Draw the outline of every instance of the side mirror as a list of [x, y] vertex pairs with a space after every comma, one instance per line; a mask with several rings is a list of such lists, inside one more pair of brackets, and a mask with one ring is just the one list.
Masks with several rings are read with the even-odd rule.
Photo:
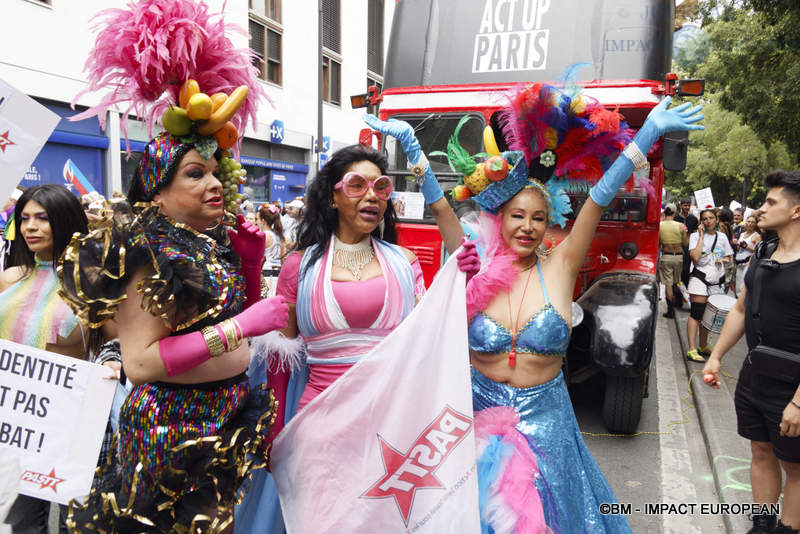
[[705, 80], [700, 79], [698, 80], [680, 80], [675, 93], [679, 96], [700, 96], [704, 94], [704, 90]]
[[374, 148], [373, 143], [373, 137], [378, 140], [378, 146], [380, 146], [381, 137], [380, 133], [369, 128], [364, 128], [359, 131], [359, 144], [370, 147]]
[[688, 131], [683, 130], [681, 131], [675, 131], [667, 133], [663, 137], [662, 161], [665, 170], [678, 171], [683, 171], [686, 166], [688, 147], [689, 142], [688, 137]]

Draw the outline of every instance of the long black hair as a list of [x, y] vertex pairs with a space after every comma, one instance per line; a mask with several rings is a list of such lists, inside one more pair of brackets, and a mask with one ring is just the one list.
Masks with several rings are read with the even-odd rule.
[[[361, 145], [352, 145], [343, 148], [334, 153], [309, 186], [307, 193], [303, 219], [300, 224], [298, 233], [297, 248], [301, 250], [316, 244], [320, 245], [311, 254], [308, 265], [311, 265], [324, 254], [326, 246], [338, 226], [338, 211], [332, 207], [334, 187], [352, 164], [362, 161], [370, 161], [378, 167], [382, 175], [386, 174], [388, 163], [386, 157], [380, 152], [372, 148]], [[394, 244], [397, 240], [396, 224], [397, 217], [391, 200], [388, 200], [382, 223], [371, 233], [375, 237]]]
[[36, 264], [34, 254], [29, 248], [21, 232], [22, 212], [28, 202], [33, 200], [43, 207], [47, 215], [53, 240], [52, 253], [55, 268], [58, 259], [63, 253], [75, 232], [83, 234], [88, 233], [88, 221], [80, 202], [66, 187], [55, 184], [45, 184], [27, 189], [20, 197], [16, 204], [14, 214], [15, 238], [12, 244], [11, 259], [10, 266], [21, 266], [27, 272], [34, 268]]

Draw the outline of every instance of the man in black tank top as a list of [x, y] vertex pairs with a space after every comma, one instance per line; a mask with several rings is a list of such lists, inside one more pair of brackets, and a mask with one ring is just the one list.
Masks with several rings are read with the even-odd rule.
[[[766, 201], [759, 211], [758, 224], [761, 230], [774, 230], [778, 238], [758, 244], [745, 276], [745, 288], [727, 317], [718, 341], [703, 370], [704, 381], [712, 387], [719, 387], [721, 358], [745, 333], [749, 352], [741, 370], [735, 393], [738, 433], [752, 442], [751, 483], [754, 502], [765, 504], [777, 503], [782, 490], [784, 495], [779, 522], [774, 515], [753, 515], [753, 527], [748, 534], [797, 533], [800, 526], [800, 172], [775, 171], [765, 177], [765, 185], [768, 191]], [[786, 472], [786, 482], [782, 489], [781, 468]]]

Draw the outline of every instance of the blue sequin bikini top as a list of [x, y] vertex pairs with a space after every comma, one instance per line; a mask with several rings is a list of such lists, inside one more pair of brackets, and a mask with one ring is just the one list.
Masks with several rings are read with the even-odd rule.
[[[544, 298], [546, 304], [530, 318], [520, 330], [517, 337], [515, 350], [520, 353], [537, 354], [559, 356], [565, 355], [570, 340], [570, 330], [568, 324], [550, 302], [545, 286], [540, 265], [537, 261], [537, 268]], [[512, 347], [512, 334], [508, 329], [493, 318], [482, 311], [473, 317], [468, 328], [468, 341], [471, 350], [483, 353], [502, 353], [509, 352]]]

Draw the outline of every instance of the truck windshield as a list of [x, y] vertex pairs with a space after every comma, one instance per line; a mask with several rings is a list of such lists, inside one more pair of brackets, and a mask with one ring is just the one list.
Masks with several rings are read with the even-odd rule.
[[[447, 144], [459, 121], [466, 114], [462, 113], [436, 113], [424, 115], [396, 115], [391, 118], [406, 121], [414, 127], [416, 136], [425, 154], [428, 155], [435, 151], [447, 152]], [[482, 115], [473, 112], [470, 119], [461, 129], [459, 135], [459, 143], [469, 154], [477, 154], [484, 151], [482, 137], [485, 121]], [[407, 159], [403, 151], [396, 142], [395, 138], [388, 137], [385, 143], [389, 164], [389, 170], [395, 174], [408, 174]], [[459, 175], [453, 172], [445, 156], [428, 156], [429, 163], [440, 182], [456, 182]], [[402, 184], [396, 184], [397, 189]]]
[[[600, 220], [607, 221], [632, 222], [641, 222], [645, 220], [647, 215], [648, 197], [646, 192], [637, 186], [630, 191], [627, 191], [623, 188], [619, 190], [616, 197], [606, 209]], [[567, 194], [570, 198], [573, 210], [567, 217], [571, 220], [575, 219], [580, 209], [583, 205], [588, 197], [588, 193], [573, 193], [571, 192]]]

